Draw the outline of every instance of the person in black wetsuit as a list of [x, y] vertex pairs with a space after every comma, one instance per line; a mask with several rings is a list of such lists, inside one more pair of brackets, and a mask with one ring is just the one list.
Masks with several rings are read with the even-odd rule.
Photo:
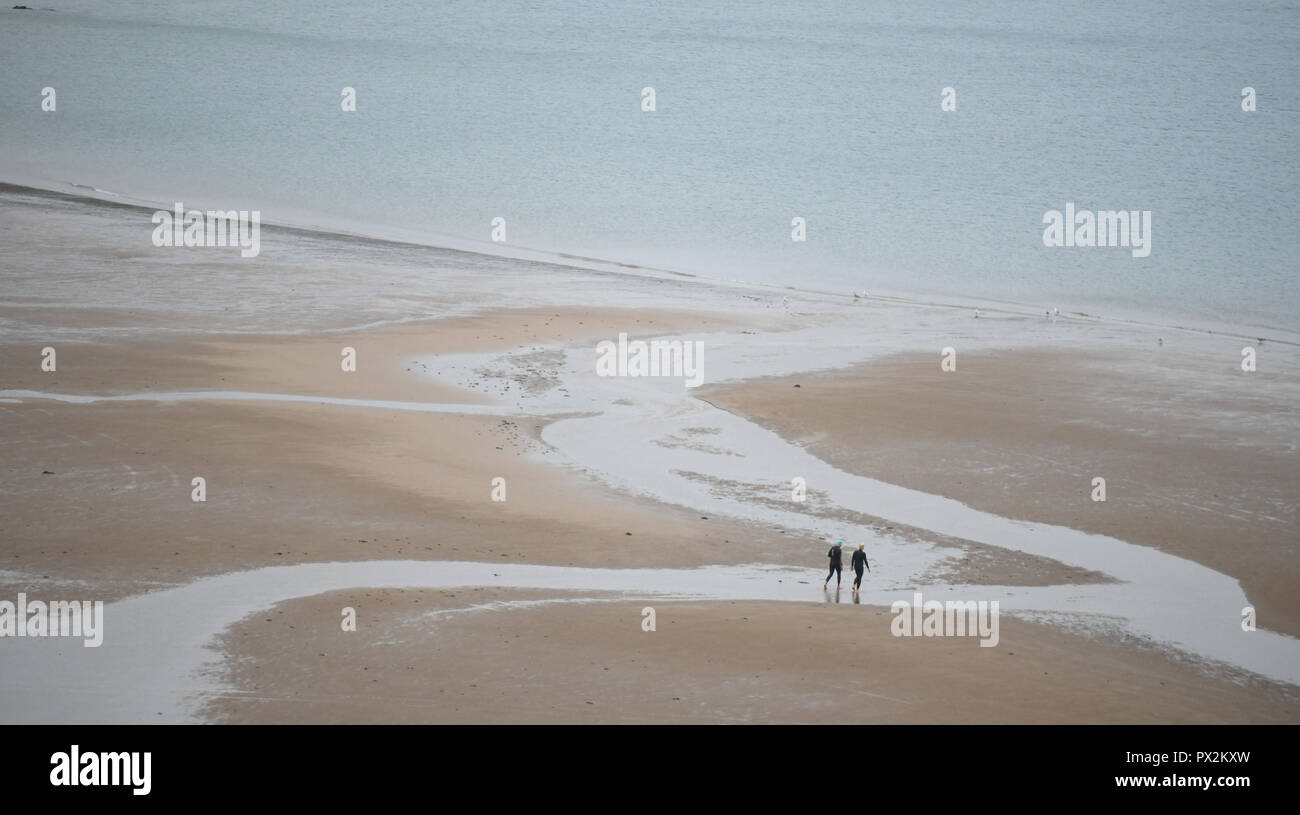
[[828, 555], [830, 562], [830, 570], [824, 584], [824, 591], [828, 586], [830, 577], [833, 575], [837, 578], [837, 591], [840, 585], [840, 576], [842, 569], [842, 540], [829, 549]]
[[856, 574], [856, 578], [854, 582], [853, 591], [858, 592], [863, 575], [864, 567], [868, 572], [870, 571], [864, 549], [865, 544], [860, 544], [859, 549], [853, 553], [851, 564]]

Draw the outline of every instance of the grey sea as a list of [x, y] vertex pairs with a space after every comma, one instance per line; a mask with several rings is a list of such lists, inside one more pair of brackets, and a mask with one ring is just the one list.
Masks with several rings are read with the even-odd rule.
[[[0, 11], [0, 180], [153, 205], [258, 209], [269, 222], [493, 252], [565, 253], [714, 277], [805, 288], [1022, 304], [1111, 316], [1290, 332], [1300, 329], [1296, 165], [1300, 135], [1300, 9], [1295, 2], [1093, 2], [1071, 6], [998, 0], [978, 4], [819, 2], [390, 2], [385, 3], [38, 0], [54, 7]], [[1126, 247], [1045, 246], [1044, 214], [1066, 208], [1151, 212], [1150, 255], [1138, 258]], [[806, 241], [791, 240], [796, 217], [806, 222]], [[355, 90], [356, 111], [343, 111], [344, 88]], [[495, 218], [506, 227], [504, 243], [490, 240]], [[1253, 88], [1255, 110], [1243, 110], [1244, 88]], [[44, 110], [45, 88], [54, 88], [55, 110]]]

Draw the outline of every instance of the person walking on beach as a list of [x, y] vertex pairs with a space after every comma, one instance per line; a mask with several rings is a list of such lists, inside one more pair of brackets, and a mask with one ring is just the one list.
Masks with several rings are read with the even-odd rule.
[[824, 584], [824, 590], [828, 588], [829, 580], [833, 574], [836, 578], [838, 591], [841, 581], [840, 577], [842, 569], [842, 541], [838, 541], [828, 552], [828, 556], [830, 560], [830, 570]]
[[858, 592], [863, 575], [864, 567], [868, 572], [870, 571], [864, 549], [866, 544], [860, 543], [859, 549], [853, 553], [851, 564], [855, 572], [856, 576], [853, 587], [854, 592]]

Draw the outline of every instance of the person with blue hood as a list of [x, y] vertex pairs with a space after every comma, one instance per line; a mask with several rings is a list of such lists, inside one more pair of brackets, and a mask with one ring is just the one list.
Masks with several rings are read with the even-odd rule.
[[843, 542], [841, 540], [831, 547], [827, 555], [830, 560], [830, 570], [824, 584], [824, 590], [828, 589], [829, 579], [833, 575], [837, 578], [837, 592], [839, 589], [841, 580], [840, 577], [842, 570], [842, 548]]

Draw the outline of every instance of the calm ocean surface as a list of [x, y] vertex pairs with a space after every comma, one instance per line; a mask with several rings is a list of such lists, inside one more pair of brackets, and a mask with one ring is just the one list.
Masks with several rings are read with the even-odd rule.
[[[904, 3], [506, 2], [239, 2], [34, 0], [54, 11], [0, 11], [0, 179], [61, 188], [76, 183], [153, 202], [262, 210], [264, 220], [490, 249], [491, 220], [503, 216], [509, 243], [702, 274], [805, 287], [1013, 301], [1089, 312], [1300, 330], [1297, 158], [1300, 147], [1300, 5], [1284, 2], [1095, 2], [1073, 5], [997, 0], [976, 4]], [[1152, 255], [1137, 259], [1125, 248], [1045, 248], [1042, 214], [1069, 201], [1080, 209], [1152, 211]], [[357, 112], [340, 111], [342, 87], [356, 88]], [[807, 242], [790, 240], [794, 216], [807, 218]], [[1258, 111], [1242, 112], [1244, 86], [1257, 89]], [[939, 109], [944, 86], [956, 89], [956, 112]], [[655, 88], [657, 111], [641, 111], [641, 90]], [[45, 86], [57, 91], [57, 111], [40, 110]]]

